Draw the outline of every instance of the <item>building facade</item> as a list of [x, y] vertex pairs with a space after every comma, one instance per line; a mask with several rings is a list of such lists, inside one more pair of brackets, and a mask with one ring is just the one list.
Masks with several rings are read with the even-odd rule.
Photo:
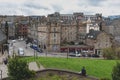
[[17, 30], [16, 35], [18, 38], [27, 38], [28, 34], [28, 22], [26, 21], [23, 21], [19, 22], [16, 28], [16, 32]]
[[112, 46], [112, 36], [108, 34], [105, 32], [101, 31], [97, 31], [91, 30], [90, 33], [89, 32], [86, 36], [86, 44], [90, 46], [94, 46], [94, 53], [99, 55], [103, 53], [102, 52], [101, 50], [104, 48], [107, 48]]
[[47, 25], [48, 29], [48, 51], [52, 51], [56, 52], [60, 51], [60, 47], [61, 33], [61, 27], [59, 23], [55, 22], [51, 22]]

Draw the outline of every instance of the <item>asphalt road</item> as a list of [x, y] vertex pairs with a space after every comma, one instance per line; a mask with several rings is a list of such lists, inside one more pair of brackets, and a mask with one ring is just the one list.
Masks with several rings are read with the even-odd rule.
[[[25, 55], [23, 56], [34, 56], [35, 55], [39, 56], [43, 56], [47, 57], [45, 56], [52, 57], [63, 57], [67, 58], [69, 57], [74, 58], [79, 58], [77, 57], [73, 57], [69, 56], [67, 57], [67, 54], [68, 53], [61, 53], [53, 52], [49, 52], [43, 51], [43, 53], [40, 53], [35, 50], [31, 48], [30, 49], [30, 45], [26, 45], [26, 42], [23, 40], [17, 40], [12, 44], [14, 45], [10, 46], [10, 50], [8, 51], [10, 51], [10, 55], [14, 54], [13, 53], [13, 52], [17, 54], [18, 56], [18, 48], [23, 48], [24, 50]], [[81, 58], [92, 58], [95, 59], [93, 57], [79, 57]], [[11, 40], [10, 42], [12, 42]], [[101, 59], [100, 57], [99, 59]], [[27, 48], [26, 49], [26, 47], [27, 47]]]
[[[67, 57], [67, 53], [62, 53], [50, 52], [45, 53], [47, 52], [45, 51], [42, 52], [44, 53], [40, 53], [35, 50], [31, 48], [30, 49], [29, 43], [27, 46], [25, 42], [26, 41], [20, 40], [16, 40], [13, 44], [13, 45], [9, 47], [11, 49], [9, 51], [11, 52], [8, 54], [12, 55], [13, 53], [13, 52], [17, 54], [18, 56], [18, 50], [19, 48], [23, 48], [24, 50], [25, 55], [23, 56], [34, 56], [36, 54], [38, 56], [43, 56], [56, 57]], [[11, 40], [10, 43], [12, 42]], [[27, 47], [27, 48], [26, 49], [26, 47]]]

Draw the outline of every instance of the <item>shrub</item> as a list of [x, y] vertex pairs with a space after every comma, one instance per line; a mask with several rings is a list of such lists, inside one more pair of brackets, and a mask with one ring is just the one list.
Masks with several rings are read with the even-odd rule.
[[117, 59], [120, 59], [120, 47], [118, 48], [115, 49]]
[[72, 41], [67, 44], [71, 45], [74, 45], [75, 43]]
[[79, 45], [83, 45], [85, 43], [83, 42], [79, 42]]
[[29, 70], [27, 62], [15, 57], [15, 58], [10, 59], [9, 63], [8, 64], [8, 75], [10, 79], [11, 80], [24, 80], [28, 78], [32, 77], [36, 74], [34, 73], [36, 72], [32, 71]]
[[103, 57], [106, 59], [115, 59], [115, 50], [114, 49], [110, 47], [111, 48], [104, 48], [103, 51]]
[[102, 78], [99, 80], [111, 80], [108, 78]]
[[112, 79], [115, 80], [120, 80], [120, 63], [117, 62], [116, 66], [114, 66], [112, 74]]

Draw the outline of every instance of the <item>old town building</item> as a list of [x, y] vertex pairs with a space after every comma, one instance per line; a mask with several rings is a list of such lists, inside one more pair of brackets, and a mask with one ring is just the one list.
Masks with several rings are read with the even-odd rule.
[[101, 54], [101, 50], [104, 48], [107, 48], [112, 46], [112, 36], [103, 31], [98, 31], [90, 30], [90, 31], [86, 36], [86, 44], [90, 46], [94, 46], [94, 53], [99, 54]]
[[75, 22], [71, 20], [68, 20], [61, 23], [61, 42], [69, 42], [77, 40], [76, 39], [76, 27]]
[[28, 32], [28, 22], [26, 21], [21, 21], [17, 24], [16, 29], [16, 37], [19, 38], [27, 38]]
[[[71, 43], [71, 42], [75, 44], [77, 43], [78, 44], [85, 44], [85, 36], [89, 31], [90, 29], [99, 30], [99, 25], [95, 24], [95, 19], [96, 21], [98, 16], [95, 15], [91, 16], [92, 15], [87, 16], [82, 13], [65, 14], [61, 14], [58, 12], [56, 12], [52, 14], [48, 14], [48, 15], [43, 21], [43, 18], [40, 18], [40, 16], [30, 16], [29, 19], [30, 27], [28, 31], [30, 33], [27, 35], [31, 36], [32, 39], [37, 41], [39, 43], [37, 43], [40, 47], [44, 49], [44, 45], [46, 47], [48, 51], [60, 51], [60, 47], [64, 45], [66, 41], [66, 43]], [[90, 18], [90, 23], [89, 21]], [[94, 21], [94, 25], [93, 23]], [[89, 30], [88, 28], [89, 26]]]
[[59, 23], [55, 22], [49, 22], [48, 26], [47, 24], [48, 28], [48, 51], [60, 51], [60, 47], [61, 33], [61, 27]]
[[[4, 51], [4, 45], [6, 42], [6, 36], [2, 30], [0, 30], [0, 57], [2, 53], [3, 55]], [[1, 29], [1, 28], [0, 27], [0, 29]]]
[[[83, 14], [85, 13], [80, 12], [76, 12], [72, 14], [61, 14], [58, 12], [56, 12], [52, 14], [48, 14], [48, 16], [21, 16], [5, 16], [0, 17], [0, 22], [2, 22], [6, 20], [11, 21], [12, 21], [14, 25], [11, 26], [16, 28], [14, 33], [15, 37], [20, 38], [26, 38], [30, 39], [30, 42], [33, 43], [34, 43], [43, 49], [45, 49], [45, 48], [49, 51], [60, 51], [61, 46], [65, 45], [65, 43], [69, 44], [73, 44], [82, 45], [86, 44], [86, 34], [90, 33], [91, 28], [92, 29], [96, 31], [102, 31], [104, 29], [103, 26], [102, 14], [88, 15]], [[11, 33], [10, 33], [11, 37], [13, 34]], [[11, 28], [11, 30], [14, 30], [14, 29]]]

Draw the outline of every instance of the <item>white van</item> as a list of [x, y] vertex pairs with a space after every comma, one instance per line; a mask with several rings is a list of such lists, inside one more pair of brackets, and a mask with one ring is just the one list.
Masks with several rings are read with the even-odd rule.
[[23, 48], [19, 48], [18, 51], [18, 55], [24, 55], [24, 49]]

